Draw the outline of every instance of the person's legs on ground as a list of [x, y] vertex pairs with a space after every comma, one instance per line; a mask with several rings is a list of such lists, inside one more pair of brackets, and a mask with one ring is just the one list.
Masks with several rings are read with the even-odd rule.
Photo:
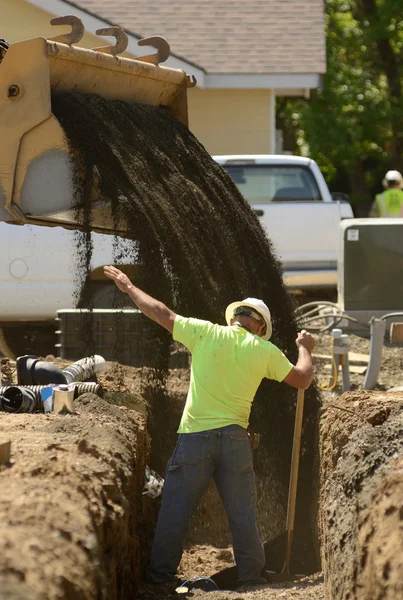
[[221, 429], [219, 462], [214, 477], [221, 498], [226, 511], [233, 540], [234, 555], [238, 570], [238, 581], [243, 582], [265, 582], [261, 577], [261, 573], [265, 564], [264, 549], [258, 533], [256, 519], [256, 494], [252, 452], [246, 430], [239, 426], [235, 425]]
[[183, 546], [192, 514], [209, 484], [214, 470], [215, 450], [215, 441], [217, 437], [214, 432], [206, 432], [181, 434], [174, 452], [167, 467], [162, 499], [153, 545], [151, 560], [147, 570], [147, 575], [151, 582], [158, 584], [168, 582], [173, 580], [183, 552]]

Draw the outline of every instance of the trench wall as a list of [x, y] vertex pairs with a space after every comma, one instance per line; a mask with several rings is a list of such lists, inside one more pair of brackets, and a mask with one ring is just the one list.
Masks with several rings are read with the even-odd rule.
[[0, 436], [12, 439], [12, 453], [10, 465], [0, 468], [0, 599], [52, 600], [58, 598], [123, 600], [133, 598], [140, 578], [140, 545], [136, 534], [146, 458], [146, 429], [144, 420], [138, 413], [109, 403], [95, 395], [85, 394], [75, 401], [75, 415], [14, 414], [0, 413]]
[[403, 596], [403, 393], [374, 392], [351, 392], [327, 403], [320, 420], [320, 497], [319, 526], [321, 541], [322, 565], [324, 571], [327, 592], [329, 600], [397, 600]]

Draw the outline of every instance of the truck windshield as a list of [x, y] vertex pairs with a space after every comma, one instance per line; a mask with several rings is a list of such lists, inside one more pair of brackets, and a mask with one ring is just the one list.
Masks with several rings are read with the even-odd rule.
[[262, 164], [246, 165], [224, 164], [223, 167], [231, 177], [246, 200], [253, 204], [286, 201], [312, 202], [322, 200], [320, 192], [314, 177], [309, 168], [304, 166], [289, 165]]

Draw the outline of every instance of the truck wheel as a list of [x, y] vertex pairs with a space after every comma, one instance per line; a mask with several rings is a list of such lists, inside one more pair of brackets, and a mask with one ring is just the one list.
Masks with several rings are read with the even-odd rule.
[[40, 357], [45, 357], [48, 355], [56, 355], [55, 346], [57, 340], [55, 333], [56, 329], [54, 324], [44, 323], [37, 324], [27, 323], [10, 324], [0, 325], [0, 354], [6, 357], [13, 359], [19, 356], [30, 354]]

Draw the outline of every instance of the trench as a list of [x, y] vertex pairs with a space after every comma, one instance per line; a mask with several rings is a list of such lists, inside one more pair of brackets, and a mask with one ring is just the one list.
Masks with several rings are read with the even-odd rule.
[[[109, 363], [107, 371], [99, 376], [107, 400], [89, 393], [75, 399], [73, 415], [0, 413], [0, 443], [6, 434], [12, 441], [11, 462], [0, 470], [2, 500], [0, 507], [0, 598], [46, 600], [61, 598], [97, 599], [165, 598], [166, 594], [144, 586], [143, 575], [149, 556], [160, 501], [142, 495], [145, 466], [154, 454], [162, 462], [171, 451], [169, 438], [165, 437], [181, 412], [188, 382], [188, 369], [172, 369], [167, 380], [166, 394], [170, 402], [170, 420], [159, 421], [152, 407], [153, 398], [144, 399], [144, 369], [124, 367], [119, 374], [116, 363]], [[319, 421], [320, 485], [319, 529], [325, 589], [317, 575], [296, 584], [266, 585], [253, 592], [252, 598], [334, 600], [396, 599], [402, 597], [403, 565], [402, 557], [403, 539], [402, 514], [403, 472], [403, 393], [399, 392], [349, 392], [325, 402]], [[210, 490], [194, 517], [179, 574], [183, 580], [192, 575], [213, 576], [224, 591], [229, 581], [214, 577], [219, 564], [221, 575], [233, 561], [231, 549], [217, 524], [227, 525]], [[216, 600], [232, 600], [231, 592], [214, 592]], [[216, 529], [206, 527], [206, 515], [212, 512]], [[116, 392], [122, 373], [125, 386]]]

